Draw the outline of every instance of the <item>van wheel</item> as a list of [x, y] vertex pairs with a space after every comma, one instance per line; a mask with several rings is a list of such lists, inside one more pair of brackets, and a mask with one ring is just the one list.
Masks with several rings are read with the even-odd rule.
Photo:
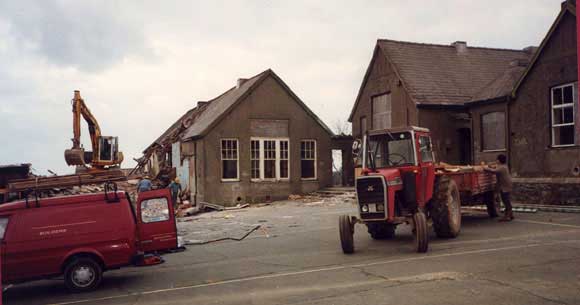
[[80, 257], [72, 260], [66, 267], [64, 273], [66, 287], [73, 292], [84, 292], [91, 291], [98, 287], [102, 279], [102, 269], [98, 262], [91, 258], [87, 257]]

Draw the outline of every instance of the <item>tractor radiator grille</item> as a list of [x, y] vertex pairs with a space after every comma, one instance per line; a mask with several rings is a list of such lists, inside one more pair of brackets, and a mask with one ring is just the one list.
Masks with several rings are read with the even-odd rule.
[[356, 181], [356, 187], [359, 211], [362, 219], [383, 219], [385, 216], [385, 211], [388, 205], [385, 201], [385, 186], [382, 176], [366, 176], [364, 177], [359, 177]]

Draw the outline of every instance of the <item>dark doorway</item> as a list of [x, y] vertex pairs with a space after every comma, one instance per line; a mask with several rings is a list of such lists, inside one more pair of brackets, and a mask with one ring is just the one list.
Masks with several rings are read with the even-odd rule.
[[459, 142], [459, 164], [464, 165], [472, 164], [472, 151], [471, 130], [468, 128], [461, 128], [457, 130], [459, 139], [458, 144]]

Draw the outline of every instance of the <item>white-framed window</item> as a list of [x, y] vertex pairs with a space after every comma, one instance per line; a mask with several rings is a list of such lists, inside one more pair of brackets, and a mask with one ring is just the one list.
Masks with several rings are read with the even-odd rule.
[[575, 123], [577, 119], [576, 114], [577, 110], [576, 106], [576, 102], [578, 98], [578, 87], [577, 83], [572, 83], [551, 88], [551, 118], [552, 124], [551, 128], [552, 138], [552, 146], [557, 147], [576, 145], [575, 127]]
[[221, 139], [221, 149], [222, 171], [222, 181], [239, 181], [239, 164], [238, 143], [238, 139]]
[[266, 181], [289, 180], [289, 139], [285, 138], [263, 138], [251, 137], [251, 149], [250, 153], [251, 157], [251, 177], [252, 181]]
[[313, 180], [317, 178], [316, 161], [316, 140], [301, 140], [301, 178], [304, 179], [313, 179]]
[[506, 127], [505, 112], [489, 112], [481, 115], [481, 140], [482, 144], [481, 147], [482, 151], [500, 151], [505, 150], [506, 146]]
[[372, 106], [372, 129], [376, 130], [379, 129], [386, 129], [392, 127], [391, 116], [391, 93], [387, 93], [381, 95], [375, 96], [371, 98]]

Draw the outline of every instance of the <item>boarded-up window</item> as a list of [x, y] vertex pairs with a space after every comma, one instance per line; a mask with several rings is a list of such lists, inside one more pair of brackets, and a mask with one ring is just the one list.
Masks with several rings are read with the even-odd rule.
[[506, 131], [505, 112], [492, 112], [481, 115], [481, 133], [482, 149], [483, 151], [504, 150], [506, 145], [505, 146], [506, 136]]
[[316, 179], [316, 140], [302, 140], [301, 143], [301, 178], [306, 179]]
[[222, 139], [221, 142], [222, 171], [222, 180], [226, 181], [229, 180], [239, 180], [238, 171], [238, 139]]
[[381, 95], [372, 98], [372, 127], [374, 130], [381, 129], [391, 128], [392, 124], [391, 123], [391, 97], [390, 93]]
[[573, 145], [576, 143], [575, 136], [576, 106], [577, 94], [577, 84], [566, 84], [566, 85], [555, 87], [551, 89], [552, 127], [552, 146], [564, 146]]

